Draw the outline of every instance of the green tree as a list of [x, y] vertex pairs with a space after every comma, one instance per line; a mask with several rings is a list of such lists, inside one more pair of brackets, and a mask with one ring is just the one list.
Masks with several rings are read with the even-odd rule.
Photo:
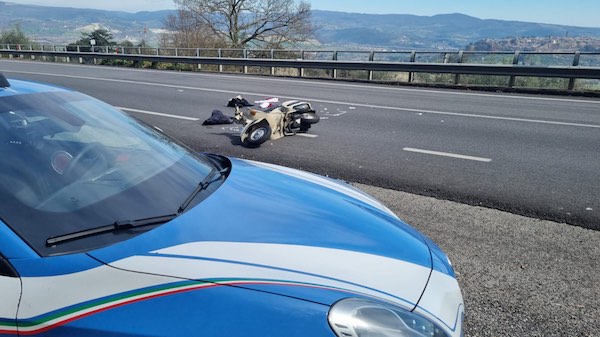
[[95, 40], [95, 46], [112, 46], [117, 44], [113, 41], [113, 37], [111, 33], [105, 29], [101, 28], [88, 33], [82, 33], [82, 38], [71, 45], [91, 45], [91, 40]]
[[179, 10], [177, 14], [167, 19], [167, 28], [180, 34], [179, 38], [192, 35], [196, 39], [199, 34], [189, 34], [193, 32], [197, 32], [204, 36], [209, 36], [220, 41], [230, 47], [237, 48], [244, 48], [249, 46], [279, 48], [305, 41], [312, 37], [314, 30], [310, 17], [311, 13], [310, 6], [307, 2], [292, 0], [174, 0]]
[[21, 29], [20, 25], [15, 25], [15, 27], [11, 29], [6, 31], [0, 32], [0, 44], [21, 45], [26, 45], [33, 44], [33, 41], [28, 37], [25, 34]]

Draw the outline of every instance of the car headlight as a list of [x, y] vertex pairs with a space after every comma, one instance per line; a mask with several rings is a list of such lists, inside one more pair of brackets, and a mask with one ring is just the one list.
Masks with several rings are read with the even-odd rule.
[[398, 307], [373, 301], [362, 299], [351, 298], [342, 300], [334, 304], [330, 310], [328, 317], [329, 324], [338, 337], [448, 337], [448, 335], [440, 328], [428, 320], [418, 315]]

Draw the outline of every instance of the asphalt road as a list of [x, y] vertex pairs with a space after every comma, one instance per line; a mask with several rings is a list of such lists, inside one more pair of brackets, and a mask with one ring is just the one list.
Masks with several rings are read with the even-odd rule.
[[[598, 101], [487, 94], [340, 84], [336, 83], [198, 74], [162, 73], [90, 67], [20, 63], [0, 60], [0, 71], [13, 77], [35, 79], [75, 88], [125, 108], [145, 111], [130, 113], [160, 127], [198, 149], [285, 164], [372, 185], [387, 185], [388, 189], [361, 184], [356, 184], [382, 201], [402, 218], [437, 242], [453, 261], [466, 303], [466, 337], [534, 336], [565, 336], [590, 337], [600, 336], [600, 232], [568, 225], [398, 191], [393, 188], [513, 210], [519, 213], [561, 214], [569, 220], [580, 219], [582, 225], [597, 228], [598, 178], [594, 173], [598, 159]], [[199, 125], [215, 107], [221, 109], [227, 100], [240, 92], [250, 100], [271, 96], [304, 98], [316, 103], [325, 119], [315, 126], [312, 138], [294, 136], [268, 143], [257, 149], [242, 148], [231, 126], [206, 128]], [[487, 159], [482, 161], [404, 151], [407, 147], [444, 151]], [[149, 111], [189, 117], [185, 119], [153, 115]], [[593, 209], [580, 218], [575, 211], [585, 206]], [[554, 209], [564, 197], [564, 206], [574, 204], [573, 208]]]
[[[71, 87], [107, 101], [148, 122], [160, 127], [198, 150], [216, 152], [296, 167], [346, 180], [507, 211], [518, 214], [600, 229], [600, 103], [599, 99], [495, 94], [448, 90], [419, 89], [333, 82], [262, 77], [154, 71], [2, 60], [0, 70], [11, 77], [33, 79]], [[324, 119], [310, 131], [314, 138], [296, 136], [266, 143], [259, 150], [240, 147], [235, 126], [202, 127], [201, 123], [215, 108], [232, 115], [232, 110], [223, 107], [229, 99], [239, 93], [250, 101], [267, 97], [296, 98], [311, 101]], [[195, 118], [190, 120], [147, 114], [158, 113]]]

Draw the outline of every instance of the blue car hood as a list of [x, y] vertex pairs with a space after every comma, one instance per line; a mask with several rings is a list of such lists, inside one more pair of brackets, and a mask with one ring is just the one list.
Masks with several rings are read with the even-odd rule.
[[341, 298], [350, 296], [367, 296], [395, 302], [409, 308], [414, 307], [423, 293], [435, 262], [429, 249], [430, 243], [415, 230], [398, 219], [394, 214], [373, 198], [345, 183], [305, 172], [263, 163], [233, 159], [231, 172], [223, 184], [208, 198], [174, 220], [153, 230], [121, 243], [88, 253], [104, 263], [124, 270], [261, 290], [304, 299], [328, 305]]

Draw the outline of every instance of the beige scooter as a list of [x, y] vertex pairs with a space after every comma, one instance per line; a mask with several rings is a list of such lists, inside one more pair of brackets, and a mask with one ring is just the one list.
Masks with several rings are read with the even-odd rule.
[[258, 146], [270, 139], [274, 140], [287, 136], [294, 135], [299, 132], [306, 132], [314, 124], [318, 122], [320, 118], [310, 104], [310, 103], [293, 100], [284, 102], [282, 105], [271, 108], [264, 111], [254, 109], [250, 109], [243, 111], [236, 107], [235, 119], [240, 123], [245, 124], [239, 136], [243, 144], [250, 146]]

